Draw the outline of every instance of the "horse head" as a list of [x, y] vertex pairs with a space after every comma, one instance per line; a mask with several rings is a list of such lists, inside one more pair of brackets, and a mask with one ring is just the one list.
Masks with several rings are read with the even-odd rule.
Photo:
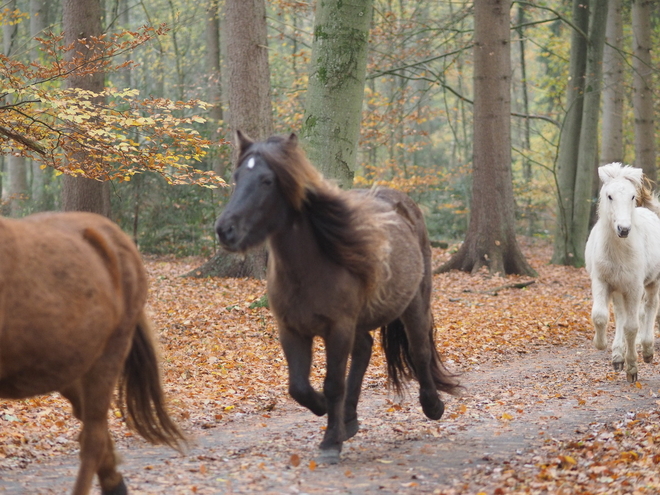
[[643, 182], [643, 173], [642, 169], [624, 166], [620, 163], [612, 163], [599, 167], [598, 172], [603, 185], [601, 189], [598, 209], [599, 217], [609, 222], [617, 236], [621, 238], [627, 238], [633, 226], [633, 216]]
[[[256, 143], [238, 130], [236, 135], [239, 151], [239, 157], [234, 174], [235, 187], [227, 206], [216, 222], [215, 229], [221, 245], [229, 251], [242, 252], [259, 245], [285, 222], [288, 216], [288, 207], [281, 189], [277, 175], [269, 163], [269, 158], [279, 150], [281, 143]], [[289, 139], [296, 139], [294, 135]]]

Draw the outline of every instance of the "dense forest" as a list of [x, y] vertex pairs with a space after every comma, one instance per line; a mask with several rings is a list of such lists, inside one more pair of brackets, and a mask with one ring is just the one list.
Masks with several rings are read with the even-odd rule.
[[[655, 177], [642, 162], [655, 164], [653, 113], [658, 62], [655, 50], [660, 34], [660, 9], [651, 1], [610, 0], [608, 10], [589, 9], [567, 0], [513, 1], [509, 14], [511, 125], [511, 164], [517, 233], [548, 238], [554, 235], [566, 187], [585, 197], [596, 197], [595, 162], [587, 176], [567, 186], [561, 173], [561, 160], [577, 162], [579, 151], [568, 149], [571, 136], [586, 144], [569, 120], [584, 99], [585, 121], [595, 121], [598, 150], [580, 159], [602, 163], [616, 159], [643, 167], [651, 178]], [[382, 183], [405, 191], [422, 205], [432, 238], [458, 240], [465, 236], [470, 220], [474, 139], [475, 4], [461, 1], [374, 0], [370, 27], [358, 151], [352, 183], [360, 188]], [[107, 0], [102, 3], [101, 27], [110, 64], [103, 67], [103, 87], [114, 91], [109, 98], [135, 119], [115, 123], [128, 137], [144, 132], [161, 99], [182, 104], [171, 112], [198, 141], [196, 150], [172, 149], [173, 160], [202, 172], [213, 171], [231, 183], [231, 134], [241, 116], [232, 115], [230, 76], [237, 63], [228, 53], [237, 36], [227, 19], [232, 2], [209, 0], [203, 2]], [[41, 112], [26, 89], [57, 90], [67, 84], [66, 75], [40, 72], [62, 60], [60, 35], [63, 31], [63, 3], [51, 0], [12, 0], [4, 4], [2, 16], [4, 40], [0, 116], [2, 135], [2, 201], [4, 214], [15, 216], [62, 207], [62, 173], [14, 138], [18, 111]], [[144, 253], [211, 254], [217, 249], [211, 226], [227, 198], [228, 189], [171, 173], [178, 170], [165, 156], [160, 167], [133, 167], [131, 154], [111, 156], [108, 150], [98, 155], [110, 157], [102, 165], [109, 182], [110, 216], [135, 238]], [[319, 34], [315, 24], [315, 1], [270, 0], [265, 5], [272, 133], [304, 132], [307, 93], [313, 46]], [[133, 140], [138, 148], [150, 142], [180, 144], [189, 134], [151, 132]], [[588, 86], [576, 87], [575, 62], [581, 53], [586, 60], [580, 79]], [[603, 69], [593, 83], [590, 62]], [[598, 26], [605, 38], [598, 61]], [[618, 130], [611, 136], [612, 115], [618, 118]], [[167, 127], [159, 120], [155, 131]], [[131, 32], [132, 43], [124, 39]]]

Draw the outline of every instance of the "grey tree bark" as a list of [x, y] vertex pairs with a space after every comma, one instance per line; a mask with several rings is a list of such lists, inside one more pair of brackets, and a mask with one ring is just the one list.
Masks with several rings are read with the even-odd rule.
[[[210, 139], [213, 143], [217, 143], [220, 138], [220, 126], [223, 118], [222, 97], [221, 57], [220, 50], [220, 21], [219, 0], [208, 0], [206, 14], [206, 56], [208, 75], [208, 88], [207, 99], [212, 106], [209, 110], [208, 122]], [[226, 172], [226, 168], [219, 153], [213, 151], [210, 158], [212, 169], [219, 175], [225, 178]]]
[[[19, 217], [23, 215], [26, 200], [28, 196], [27, 177], [27, 160], [23, 157], [9, 154], [5, 162], [6, 168], [5, 180], [3, 181], [2, 196], [2, 202], [7, 206], [8, 214], [13, 217]], [[3, 27], [3, 47], [5, 55], [9, 56], [13, 56], [18, 44], [18, 24], [5, 24]], [[11, 10], [16, 9], [16, 0], [10, 0], [5, 7]]]
[[635, 166], [643, 169], [646, 176], [653, 181], [657, 180], [654, 122], [654, 107], [652, 85], [653, 69], [651, 55], [652, 33], [651, 24], [653, 0], [632, 0], [633, 61], [633, 105], [635, 120]]
[[622, 54], [623, 38], [622, 0], [609, 0], [609, 5], [606, 30], [606, 38], [603, 56], [603, 120], [602, 125], [601, 164], [616, 162], [623, 162], [624, 157], [623, 136], [624, 84], [624, 59]]
[[465, 240], [455, 255], [436, 271], [440, 272], [455, 269], [474, 272], [485, 266], [491, 273], [536, 275], [525, 259], [516, 241], [511, 161], [511, 127], [510, 123], [511, 103], [511, 92], [510, 0], [479, 0], [474, 3], [474, 121], [473, 176], [471, 215]]
[[[268, 61], [266, 12], [264, 0], [225, 0], [225, 18], [222, 42], [226, 47], [227, 68], [228, 118], [231, 131], [240, 130], [254, 139], [263, 140], [272, 133], [272, 111], [270, 93], [270, 74]], [[264, 278], [266, 268], [266, 249], [251, 250], [246, 256], [226, 252], [221, 250], [202, 266], [191, 271], [187, 276], [204, 277], [210, 276], [231, 277], [246, 277]], [[234, 162], [237, 157], [234, 151]]]
[[373, 0], [355, 0], [348, 2], [341, 0], [324, 0], [316, 3], [315, 23], [304, 119], [301, 134], [303, 145], [310, 160], [325, 176], [336, 180], [342, 188], [351, 188], [356, 165], [366, 70], [369, 31], [372, 18]]
[[574, 249], [573, 266], [584, 266], [584, 251], [590, 228], [590, 221], [592, 209], [597, 201], [594, 185], [594, 178], [598, 161], [598, 135], [600, 119], [600, 105], [602, 86], [602, 62], [607, 20], [608, 2], [593, 0], [590, 7], [589, 47], [587, 55], [585, 78], [585, 88], [583, 112], [580, 136], [580, 146], [578, 154], [573, 209], [574, 207], [573, 229]]
[[575, 255], [575, 245], [573, 237], [574, 199], [576, 175], [577, 171], [577, 159], [580, 145], [584, 97], [586, 62], [588, 47], [589, 10], [584, 7], [584, 0], [573, 0], [571, 46], [566, 102], [567, 109], [562, 126], [558, 152], [556, 172], [557, 190], [557, 223], [554, 238], [554, 250], [551, 262], [555, 264], [572, 265]]
[[[62, 12], [65, 44], [75, 44], [75, 49], [66, 55], [70, 59], [74, 56], [86, 58], [93, 57], [93, 46], [86, 46], [85, 40], [92, 36], [100, 36], [102, 32], [102, 12], [100, 0], [63, 0], [62, 4], [63, 8]], [[88, 211], [110, 216], [110, 194], [109, 183], [85, 178], [64, 175], [62, 182], [62, 210], [67, 211]], [[86, 76], [75, 75], [67, 79], [67, 87], [83, 89], [99, 93], [104, 89], [104, 73], [98, 72]]]
[[[50, 167], [41, 168], [41, 164], [37, 161], [31, 161], [32, 178], [31, 189], [31, 199], [34, 210], [41, 211], [52, 208], [54, 201], [53, 194], [48, 191], [47, 186], [52, 180], [53, 172]], [[41, 35], [46, 26], [46, 13], [47, 9], [46, 0], [30, 0], [30, 34], [32, 39]], [[38, 60], [40, 56], [40, 49], [37, 44], [33, 41], [30, 53], [32, 60]]]

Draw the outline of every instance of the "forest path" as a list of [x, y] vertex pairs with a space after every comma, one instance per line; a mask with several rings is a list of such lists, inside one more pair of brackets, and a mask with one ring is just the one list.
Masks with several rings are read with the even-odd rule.
[[[365, 389], [359, 408], [362, 430], [344, 445], [341, 463], [334, 466], [316, 465], [312, 462], [326, 422], [287, 399], [267, 414], [238, 415], [222, 426], [194, 431], [194, 444], [185, 456], [163, 447], [153, 447], [137, 438], [121, 439], [118, 447], [124, 463], [120, 466], [132, 493], [156, 494], [273, 493], [340, 493], [353, 494], [384, 493], [515, 493], [515, 472], [536, 472], [544, 446], [582, 437], [589, 432], [655, 409], [660, 382], [655, 364], [640, 364], [640, 384], [627, 384], [624, 373], [612, 373], [609, 363], [609, 353], [596, 351], [588, 341], [575, 347], [556, 347], [522, 355], [503, 364], [482, 364], [460, 377], [466, 388], [463, 398], [447, 398], [445, 416], [438, 422], [427, 421], [412, 396], [399, 400], [381, 389]], [[79, 462], [75, 456], [59, 456], [45, 463], [32, 463], [26, 469], [0, 470], [0, 493], [65, 493], [70, 491]]]

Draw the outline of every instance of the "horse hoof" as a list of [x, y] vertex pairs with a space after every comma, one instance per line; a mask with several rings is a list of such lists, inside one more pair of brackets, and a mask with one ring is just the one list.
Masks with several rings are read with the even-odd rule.
[[624, 368], [624, 362], [622, 361], [613, 361], [612, 364], [614, 371], [622, 371]]
[[349, 421], [345, 423], [345, 428], [346, 434], [344, 440], [347, 440], [351, 438], [356, 435], [359, 430], [359, 422], [357, 418], [354, 419]]
[[332, 449], [322, 449], [316, 459], [317, 464], [327, 464], [334, 465], [339, 463], [340, 459], [340, 449], [330, 448]]
[[637, 372], [633, 373], [627, 373], [627, 381], [631, 383], [636, 383], [638, 380], [638, 376]]
[[437, 398], [437, 402], [433, 404], [426, 404], [422, 403], [422, 408], [424, 413], [429, 419], [434, 420], [439, 420], [443, 416], [445, 407], [443, 401]]
[[115, 488], [108, 490], [102, 490], [102, 495], [127, 495], [128, 491], [124, 481], [122, 477], [119, 483]]
[[648, 355], [643, 355], [643, 359], [645, 363], [649, 363], [653, 362], [654, 355], [652, 354]]

